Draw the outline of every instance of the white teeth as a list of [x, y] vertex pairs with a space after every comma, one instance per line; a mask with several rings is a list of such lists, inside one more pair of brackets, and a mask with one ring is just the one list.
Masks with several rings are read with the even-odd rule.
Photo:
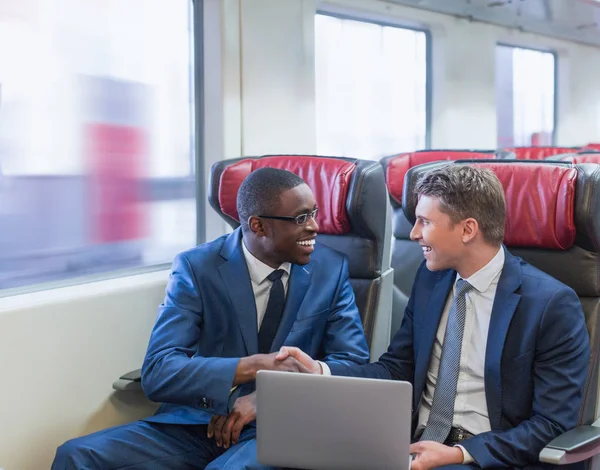
[[304, 246], [311, 246], [315, 244], [315, 240], [313, 239], [309, 240], [303, 241], [298, 241], [297, 244]]
[[422, 248], [424, 252], [429, 252], [431, 251], [431, 247], [427, 246], [423, 246]]

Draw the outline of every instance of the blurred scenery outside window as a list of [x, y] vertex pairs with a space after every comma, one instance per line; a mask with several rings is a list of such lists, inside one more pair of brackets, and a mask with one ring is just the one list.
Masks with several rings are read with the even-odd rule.
[[196, 227], [194, 151], [193, 41], [192, 2], [188, 0], [0, 0], [0, 289], [36, 284], [117, 270], [169, 263], [176, 252], [196, 244]]

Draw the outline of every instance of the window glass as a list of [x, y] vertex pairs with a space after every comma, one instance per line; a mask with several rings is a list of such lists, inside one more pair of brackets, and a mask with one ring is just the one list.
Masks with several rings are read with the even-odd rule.
[[317, 140], [317, 150], [319, 154], [375, 159], [394, 153], [425, 148], [427, 127], [426, 119], [427, 107], [427, 36], [425, 32], [317, 14], [315, 27]]
[[0, 289], [66, 279], [84, 275], [170, 262], [175, 253], [196, 243], [193, 116], [192, 4], [190, 0], [87, 0], [22, 0], [0, 2]]
[[496, 91], [498, 134], [498, 143], [500, 147], [543, 145], [552, 145], [554, 129], [555, 95], [555, 57], [554, 53], [509, 46], [498, 46], [496, 58]]

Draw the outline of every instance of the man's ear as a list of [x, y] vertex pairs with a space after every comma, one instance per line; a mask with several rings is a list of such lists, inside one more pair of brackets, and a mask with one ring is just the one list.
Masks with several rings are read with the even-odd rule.
[[464, 243], [467, 243], [471, 241], [476, 237], [479, 232], [479, 226], [477, 220], [473, 218], [467, 218], [462, 222], [463, 226], [463, 234], [462, 238]]
[[264, 236], [266, 235], [263, 220], [258, 217], [254, 216], [251, 216], [248, 221], [248, 225], [251, 231], [255, 233], [258, 236]]

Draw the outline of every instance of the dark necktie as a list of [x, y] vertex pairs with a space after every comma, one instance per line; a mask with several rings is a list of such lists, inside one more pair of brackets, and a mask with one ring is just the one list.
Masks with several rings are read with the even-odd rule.
[[472, 287], [467, 281], [460, 279], [456, 282], [455, 296], [448, 317], [437, 380], [428, 421], [420, 440], [436, 441], [442, 443], [446, 440], [453, 424], [453, 419], [463, 337], [466, 315], [466, 294]]
[[268, 302], [265, 314], [258, 335], [258, 341], [259, 353], [265, 354], [269, 353], [280, 322], [285, 303], [285, 292], [281, 278], [285, 271], [280, 269], [272, 272], [267, 278], [273, 283], [271, 288]]

